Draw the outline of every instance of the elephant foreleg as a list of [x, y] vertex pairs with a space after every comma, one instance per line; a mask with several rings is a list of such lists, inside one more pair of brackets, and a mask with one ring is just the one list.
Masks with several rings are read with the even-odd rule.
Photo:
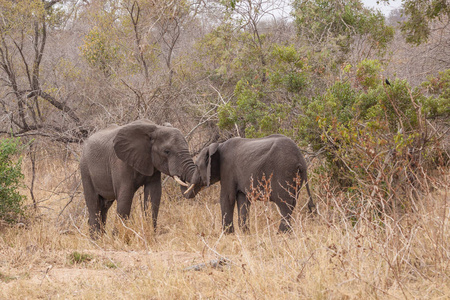
[[228, 234], [230, 233], [234, 233], [233, 218], [234, 209], [236, 200], [236, 196], [234, 192], [230, 194], [224, 192], [222, 187], [221, 193], [221, 197], [220, 201], [222, 216], [222, 227], [224, 232]]
[[161, 182], [161, 173], [158, 172], [157, 174], [153, 175], [149, 183], [145, 185], [144, 190], [144, 210], [147, 211], [148, 207], [148, 198], [150, 194], [151, 203], [152, 217], [152, 224], [155, 231], [157, 227], [157, 221], [159, 210], [161, 198], [162, 191]]
[[239, 224], [240, 229], [245, 233], [249, 233], [249, 218], [248, 218], [250, 206], [250, 201], [249, 201], [244, 193], [238, 192], [237, 195], [238, 212]]
[[136, 191], [130, 188], [128, 188], [119, 191], [117, 197], [117, 212], [120, 217], [124, 219], [128, 219], [131, 211], [132, 200], [135, 192]]

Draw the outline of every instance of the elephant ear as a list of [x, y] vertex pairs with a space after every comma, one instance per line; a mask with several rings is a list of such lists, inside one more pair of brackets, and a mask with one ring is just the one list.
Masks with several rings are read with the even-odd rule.
[[218, 143], [214, 143], [209, 146], [207, 157], [208, 161], [207, 166], [207, 177], [206, 179], [208, 188], [210, 186], [211, 178], [211, 170], [213, 161], [218, 158], [218, 152], [217, 152], [219, 145]]
[[152, 161], [152, 134], [157, 128], [157, 126], [153, 124], [145, 122], [134, 122], [122, 127], [118, 132], [113, 142], [115, 152], [118, 158], [125, 162], [143, 175], [150, 176], [154, 174], [154, 167]]

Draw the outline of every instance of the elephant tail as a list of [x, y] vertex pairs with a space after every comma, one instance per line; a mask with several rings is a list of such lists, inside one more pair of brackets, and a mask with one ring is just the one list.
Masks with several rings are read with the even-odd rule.
[[315, 205], [312, 198], [310, 190], [309, 185], [306, 168], [304, 166], [300, 165], [298, 167], [298, 173], [299, 173], [301, 177], [300, 188], [303, 184], [303, 181], [305, 184], [309, 199], [308, 204], [308, 208], [310, 212], [311, 213], [312, 213], [314, 208], [315, 208]]

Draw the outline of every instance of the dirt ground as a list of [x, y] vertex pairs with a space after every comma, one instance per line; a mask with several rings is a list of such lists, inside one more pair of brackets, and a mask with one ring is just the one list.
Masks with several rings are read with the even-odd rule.
[[[156, 264], [162, 265], [168, 269], [180, 269], [205, 262], [204, 258], [197, 254], [177, 251], [152, 252], [144, 251], [115, 251], [90, 250], [81, 252], [90, 256], [90, 260], [79, 264], [70, 265], [67, 261], [61, 261], [57, 259], [50, 259], [46, 262], [38, 265], [30, 266], [25, 266], [21, 268], [7, 270], [8, 273], [16, 273], [17, 279], [26, 279], [35, 284], [41, 284], [43, 281], [68, 283], [81, 278], [109, 277], [120, 276], [122, 272], [116, 272], [119, 266], [122, 271], [131, 270], [139, 270], [143, 271], [147, 270]], [[6, 288], [14, 282], [13, 280], [7, 281], [5, 282], [0, 282], [1, 289]], [[0, 272], [5, 271], [0, 266]], [[27, 278], [21, 278], [25, 273]], [[65, 257], [61, 253], [58, 257]], [[102, 265], [104, 268], [98, 267]]]
[[[58, 298], [77, 298], [77, 295], [83, 295], [83, 289], [89, 289], [89, 283], [98, 283], [106, 285], [120, 284], [141, 277], [151, 276], [153, 267], [159, 270], [163, 269], [167, 272], [181, 273], [186, 272], [195, 272], [195, 270], [186, 270], [193, 267], [204, 270], [213, 270], [209, 261], [214, 261], [212, 256], [206, 257], [201, 254], [170, 250], [158, 252], [146, 251], [128, 251], [106, 250], [60, 251], [48, 253], [32, 253], [40, 251], [30, 248], [29, 255], [37, 257], [27, 265], [13, 264], [5, 259], [8, 255], [2, 255], [0, 262], [0, 299], [22, 298], [13, 296], [25, 286], [31, 291], [26, 298], [45, 298], [49, 299]], [[57, 293], [53, 292], [45, 296], [45, 291], [50, 285], [59, 289], [70, 286], [68, 290]], [[77, 263], [72, 261], [71, 257], [75, 253], [79, 253], [86, 258], [82, 261]], [[73, 289], [74, 286], [79, 286], [81, 290]], [[90, 296], [81, 296], [85, 298]]]

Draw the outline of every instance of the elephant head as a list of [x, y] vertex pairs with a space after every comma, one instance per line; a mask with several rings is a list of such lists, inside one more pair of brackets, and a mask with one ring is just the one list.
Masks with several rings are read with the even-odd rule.
[[214, 143], [209, 146], [203, 149], [195, 159], [196, 168], [194, 172], [191, 184], [188, 189], [184, 186], [180, 187], [184, 197], [188, 198], [192, 198], [205, 187], [208, 187], [216, 182], [220, 181], [220, 152], [218, 151], [220, 144], [218, 143]]
[[190, 155], [188, 145], [182, 133], [177, 129], [170, 126], [159, 126], [145, 120], [139, 120], [122, 127], [117, 133], [113, 141], [114, 150], [117, 157], [132, 167], [141, 174], [148, 176], [153, 176], [155, 169], [173, 177], [181, 184], [178, 179], [187, 182], [194, 183], [193, 178], [196, 167]]

